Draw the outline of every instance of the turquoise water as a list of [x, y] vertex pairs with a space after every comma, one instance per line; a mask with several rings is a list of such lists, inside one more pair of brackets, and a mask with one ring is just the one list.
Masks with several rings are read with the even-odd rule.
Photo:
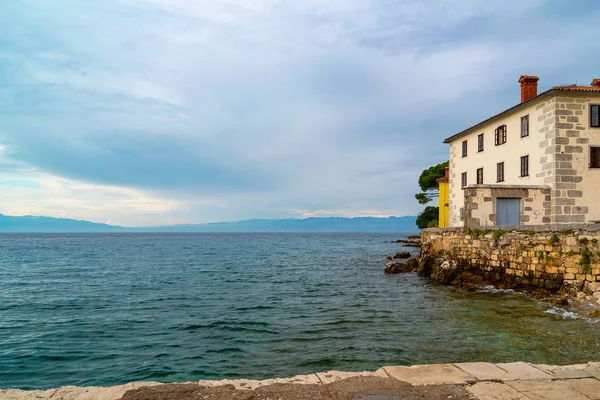
[[48, 388], [66, 385], [111, 385], [140, 380], [185, 381], [204, 379], [281, 377], [333, 369], [354, 370], [376, 369], [383, 365], [473, 361], [525, 361], [564, 364], [600, 359], [600, 325], [549, 313], [550, 306], [516, 293], [463, 293], [412, 274], [384, 276], [384, 256], [403, 249], [399, 244], [387, 243], [401, 235], [351, 234], [120, 234], [58, 235], [0, 235], [0, 388]]

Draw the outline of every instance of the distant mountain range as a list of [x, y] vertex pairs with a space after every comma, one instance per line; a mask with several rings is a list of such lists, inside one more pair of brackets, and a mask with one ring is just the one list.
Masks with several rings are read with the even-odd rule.
[[130, 228], [70, 219], [32, 216], [7, 216], [0, 214], [0, 233], [49, 233], [120, 232], [390, 232], [407, 233], [418, 232], [415, 216], [380, 218], [367, 217], [347, 218], [338, 217], [324, 218], [286, 219], [262, 220], [258, 219], [233, 222], [224, 222], [143, 228]]

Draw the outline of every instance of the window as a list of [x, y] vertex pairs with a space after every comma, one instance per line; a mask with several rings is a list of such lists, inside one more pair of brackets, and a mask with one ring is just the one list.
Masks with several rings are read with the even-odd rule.
[[600, 127], [600, 105], [591, 105], [591, 127]]
[[477, 184], [483, 184], [483, 168], [479, 168], [478, 170], [477, 168]]
[[529, 135], [529, 115], [528, 115], [521, 118], [521, 138], [528, 137]]
[[462, 157], [466, 157], [467, 155], [467, 142], [466, 140], [462, 142]]
[[461, 187], [464, 188], [467, 186], [467, 174], [465, 171], [461, 176]]
[[600, 147], [590, 147], [590, 168], [600, 168]]
[[506, 125], [502, 125], [495, 130], [495, 143], [496, 145], [500, 145], [506, 143], [507, 139], [507, 132]]
[[525, 177], [529, 176], [529, 156], [525, 156], [521, 157], [521, 177]]
[[502, 162], [497, 164], [497, 182], [504, 182], [504, 162]]
[[483, 133], [478, 135], [478, 152], [480, 152], [484, 151], [484, 135]]

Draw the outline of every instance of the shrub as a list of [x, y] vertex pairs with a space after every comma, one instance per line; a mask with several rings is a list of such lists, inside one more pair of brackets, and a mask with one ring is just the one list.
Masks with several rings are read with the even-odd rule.
[[432, 226], [429, 224], [434, 223], [433, 227], [437, 226], [439, 219], [439, 208], [432, 206], [427, 206], [419, 215], [416, 220], [416, 223], [419, 229], [424, 229]]

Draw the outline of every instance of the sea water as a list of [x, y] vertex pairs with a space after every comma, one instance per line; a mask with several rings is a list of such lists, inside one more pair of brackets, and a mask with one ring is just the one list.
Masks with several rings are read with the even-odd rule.
[[600, 325], [577, 317], [572, 310], [562, 311], [518, 293], [487, 289], [469, 294], [412, 274], [384, 275], [384, 256], [407, 249], [392, 241], [402, 235], [376, 234], [88, 234], [0, 235], [0, 388], [44, 389], [66, 385], [114, 385], [134, 381], [176, 382], [206, 379], [283, 377], [335, 369], [349, 371], [374, 370], [382, 366], [471, 361], [555, 363], [564, 364], [597, 360], [600, 353]]

